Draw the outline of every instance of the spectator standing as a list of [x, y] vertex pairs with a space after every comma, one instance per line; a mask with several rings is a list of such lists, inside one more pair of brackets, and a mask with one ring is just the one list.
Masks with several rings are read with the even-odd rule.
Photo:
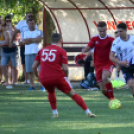
[[5, 50], [9, 49], [9, 45], [11, 38], [11, 36], [9, 32], [5, 30], [5, 32], [2, 27], [3, 27], [1, 23], [0, 24], [0, 46], [2, 49], [1, 61], [1, 65], [2, 73], [3, 73], [5, 78], [5, 82], [4, 85], [6, 85], [6, 88], [11, 88], [13, 87], [9, 85], [7, 69], [8, 61], [10, 57], [11, 59], [11, 53], [6, 53]]
[[[29, 79], [28, 78], [28, 74], [26, 73], [25, 60], [25, 53], [24, 55], [25, 51], [25, 44], [22, 43], [22, 42], [24, 36], [24, 32], [29, 30], [28, 24], [27, 23], [28, 19], [33, 19], [34, 15], [33, 17], [33, 13], [30, 12], [26, 13], [26, 20], [23, 20], [19, 21], [19, 22], [16, 27], [13, 34], [12, 39], [12, 43], [15, 38], [18, 32], [19, 33], [21, 34], [20, 46], [21, 44], [20, 51], [21, 63], [23, 67], [23, 71], [25, 76], [25, 80], [24, 84], [30, 83]], [[36, 24], [35, 27], [37, 29], [38, 29]]]
[[[39, 46], [43, 38], [43, 32], [39, 30], [38, 31], [35, 27], [35, 20], [31, 19], [30, 18], [27, 22], [28, 26], [29, 26], [29, 30], [24, 32], [23, 43], [24, 45], [25, 43], [25, 57], [26, 69], [27, 74], [28, 72], [29, 81], [30, 79], [30, 84], [31, 86], [29, 90], [33, 90], [34, 88], [34, 74], [32, 69], [32, 65], [34, 62], [34, 58], [35, 60], [36, 55], [40, 49], [40, 46]], [[38, 73], [37, 71], [36, 74]]]
[[[17, 39], [14, 39], [12, 48], [7, 48], [9, 49], [4, 48], [4, 52], [5, 52], [9, 54], [10, 52], [10, 57], [7, 57], [11, 59], [8, 59], [9, 64], [8, 68], [9, 68], [10, 71], [11, 69], [11, 76], [12, 80], [11, 78], [13, 84], [17, 84], [18, 80], [19, 68], [19, 56], [18, 47], [15, 45], [18, 45], [18, 43]], [[13, 32], [15, 28], [12, 24], [12, 19], [11, 15], [7, 15], [5, 18], [5, 28], [10, 34], [12, 38], [12, 36]], [[10, 61], [12, 62], [9, 62]]]
[[[1, 65], [0, 68], [0, 83], [2, 83], [2, 74]], [[4, 21], [1, 15], [0, 18], [0, 22], [1, 26], [4, 24]], [[2, 52], [2, 48], [0, 46], [0, 66], [1, 64], [1, 58]], [[0, 43], [3, 42], [4, 39], [1, 35], [0, 38]], [[2, 28], [3, 27], [1, 27], [1, 28]]]

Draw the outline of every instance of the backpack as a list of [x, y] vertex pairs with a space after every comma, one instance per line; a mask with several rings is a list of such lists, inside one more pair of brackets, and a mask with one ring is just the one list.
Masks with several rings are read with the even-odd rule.
[[97, 82], [96, 84], [96, 78], [93, 72], [91, 72], [87, 75], [87, 79], [86, 80], [82, 80], [80, 83], [80, 86], [85, 89], [89, 89], [96, 86]]

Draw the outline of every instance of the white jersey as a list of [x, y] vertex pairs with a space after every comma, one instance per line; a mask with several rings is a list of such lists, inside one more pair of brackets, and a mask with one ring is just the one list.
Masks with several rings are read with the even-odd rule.
[[[34, 43], [30, 44], [27, 44], [29, 45], [25, 44], [25, 55], [35, 54], [38, 53], [38, 52], [41, 48], [42, 44], [40, 43]], [[24, 34], [24, 39], [31, 38], [38, 38], [36, 37], [41, 36], [43, 39], [43, 32], [40, 30], [35, 29], [34, 31], [30, 31], [29, 29], [29, 31], [25, 31]]]
[[127, 61], [131, 64], [134, 64], [134, 36], [132, 35], [128, 35], [129, 37], [127, 41], [122, 40], [120, 37], [116, 38], [113, 42], [111, 49], [111, 51], [116, 53], [122, 62], [123, 61]]

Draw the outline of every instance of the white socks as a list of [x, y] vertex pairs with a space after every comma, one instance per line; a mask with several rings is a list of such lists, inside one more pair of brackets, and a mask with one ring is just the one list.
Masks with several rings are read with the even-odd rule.
[[[58, 113], [57, 109], [53, 110], [52, 111], [53, 114], [58, 114]], [[88, 116], [88, 113], [92, 113], [91, 112], [88, 108], [86, 111], [85, 109], [85, 112]]]
[[91, 112], [88, 108], [86, 111], [85, 109], [85, 112], [88, 116], [88, 113], [92, 113]]
[[52, 111], [53, 114], [58, 114], [58, 113], [57, 109], [53, 110]]

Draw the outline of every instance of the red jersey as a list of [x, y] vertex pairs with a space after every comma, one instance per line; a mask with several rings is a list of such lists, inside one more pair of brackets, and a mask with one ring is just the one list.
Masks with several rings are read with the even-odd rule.
[[49, 78], [58, 77], [66, 77], [64, 71], [62, 69], [62, 63], [64, 64], [68, 64], [68, 59], [66, 51], [64, 50], [60, 47], [56, 45], [52, 45], [48, 46], [40, 50], [37, 55], [35, 59], [35, 60], [40, 62], [40, 68], [41, 66], [40, 70], [39, 79]]
[[92, 38], [91, 39], [88, 45], [90, 48], [94, 48], [93, 47], [95, 48], [94, 53], [94, 62], [95, 66], [98, 65], [103, 65], [111, 62], [112, 63], [109, 58], [109, 55], [113, 40], [114, 40], [114, 38], [109, 36], [110, 35], [106, 35], [106, 37], [104, 38], [102, 38], [98, 35], [97, 35]]

